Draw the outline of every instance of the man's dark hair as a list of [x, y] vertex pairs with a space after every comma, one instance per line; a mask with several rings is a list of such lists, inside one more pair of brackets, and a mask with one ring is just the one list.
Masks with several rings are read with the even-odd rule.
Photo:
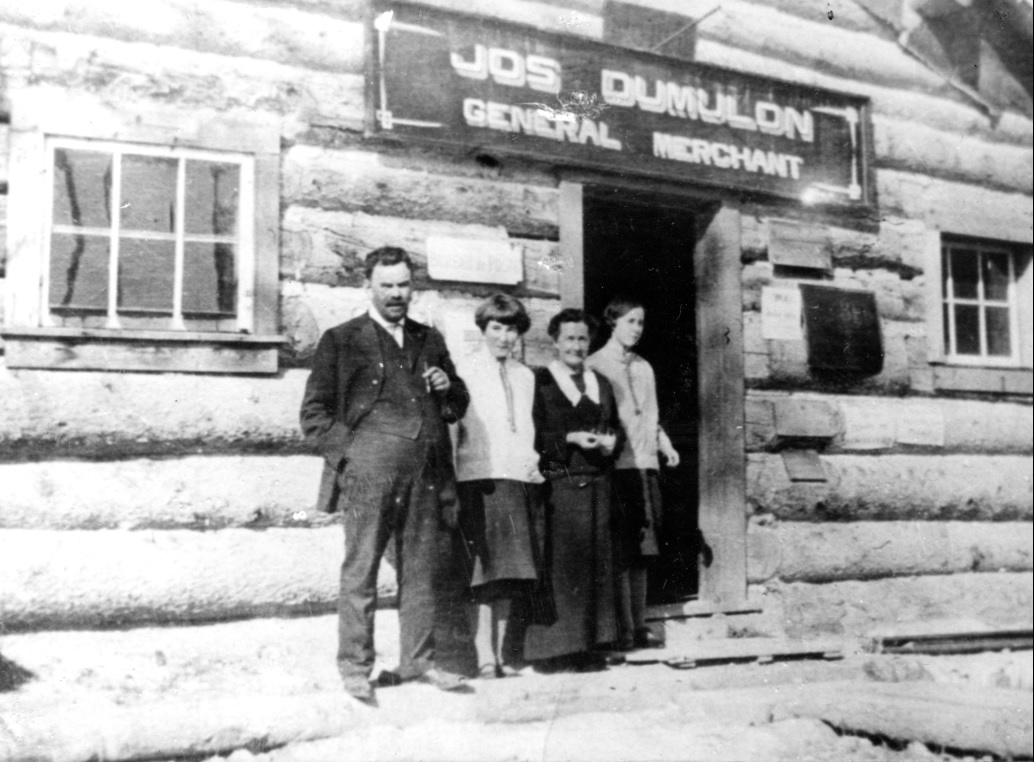
[[590, 339], [594, 337], [598, 327], [598, 323], [595, 318], [581, 309], [571, 308], [565, 308], [551, 318], [547, 328], [547, 332], [551, 339], [556, 340], [559, 336], [562, 324], [567, 323], [583, 323], [587, 326]]
[[604, 322], [609, 326], [613, 327], [618, 319], [622, 317], [633, 309], [638, 308], [644, 308], [642, 301], [637, 298], [628, 295], [620, 294], [613, 297], [606, 307], [603, 313]]
[[393, 265], [403, 262], [408, 266], [411, 272], [414, 270], [414, 265], [407, 251], [399, 247], [386, 246], [375, 249], [366, 256], [364, 268], [364, 273], [367, 280], [371, 278], [373, 270], [377, 265], [388, 266]]
[[530, 328], [531, 322], [526, 310], [522, 303], [515, 298], [503, 293], [497, 293], [484, 301], [477, 307], [474, 318], [477, 326], [483, 333], [491, 320], [509, 326], [514, 326], [519, 334], [523, 335]]

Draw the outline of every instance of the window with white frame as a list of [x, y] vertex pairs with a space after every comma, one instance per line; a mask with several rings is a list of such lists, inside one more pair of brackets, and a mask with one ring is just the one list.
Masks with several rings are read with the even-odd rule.
[[1014, 251], [1008, 247], [980, 242], [946, 240], [942, 244], [941, 278], [943, 314], [942, 321], [945, 359], [952, 363], [1014, 366], [1020, 364], [1021, 354], [1020, 315], [1018, 273], [1022, 265]]
[[251, 228], [254, 166], [250, 156], [230, 153], [53, 138], [46, 141], [51, 194], [45, 236], [44, 292], [47, 305], [44, 324], [90, 328], [251, 332], [250, 283], [253, 258]]
[[29, 88], [10, 92], [8, 240], [2, 332], [6, 367], [240, 373], [272, 373], [277, 371], [278, 315], [280, 133], [278, 119], [257, 114], [221, 114], [150, 103], [104, 104], [88, 94]]

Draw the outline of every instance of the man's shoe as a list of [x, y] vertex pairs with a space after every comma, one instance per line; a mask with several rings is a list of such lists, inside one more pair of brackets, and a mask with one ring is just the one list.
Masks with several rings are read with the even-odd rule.
[[634, 637], [634, 644], [637, 649], [665, 648], [665, 640], [654, 634], [652, 630], [648, 627], [636, 629]]
[[472, 689], [467, 682], [466, 678], [460, 675], [432, 668], [419, 675], [414, 682], [430, 685], [442, 691], [463, 693], [472, 692]]
[[342, 678], [345, 691], [356, 700], [364, 704], [371, 706], [376, 706], [376, 700], [373, 687], [366, 676], [360, 675], [346, 676]]

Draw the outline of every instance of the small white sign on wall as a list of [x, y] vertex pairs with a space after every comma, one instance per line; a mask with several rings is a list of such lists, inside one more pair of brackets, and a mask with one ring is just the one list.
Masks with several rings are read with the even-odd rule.
[[426, 241], [428, 269], [429, 276], [436, 280], [505, 284], [512, 285], [519, 283], [523, 276], [523, 255], [520, 247], [503, 238], [499, 240], [452, 237], [432, 235]]
[[762, 325], [762, 339], [783, 340], [803, 340], [802, 319], [802, 298], [799, 288], [783, 288], [766, 286], [762, 288], [761, 301]]

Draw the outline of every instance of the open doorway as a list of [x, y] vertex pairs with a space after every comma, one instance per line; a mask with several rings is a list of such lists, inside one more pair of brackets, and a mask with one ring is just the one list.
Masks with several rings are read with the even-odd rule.
[[[678, 469], [662, 468], [661, 480], [664, 509], [661, 557], [650, 571], [649, 600], [651, 604], [676, 603], [696, 596], [699, 591], [698, 556], [699, 552], [698, 369], [694, 252], [698, 235], [694, 214], [680, 198], [597, 186], [585, 186], [582, 204], [584, 281], [584, 307], [598, 317], [614, 294], [624, 294], [642, 300], [646, 314], [646, 328], [637, 350], [654, 368], [657, 381], [661, 423], [682, 457]], [[610, 335], [605, 325], [593, 349], [603, 344]]]

